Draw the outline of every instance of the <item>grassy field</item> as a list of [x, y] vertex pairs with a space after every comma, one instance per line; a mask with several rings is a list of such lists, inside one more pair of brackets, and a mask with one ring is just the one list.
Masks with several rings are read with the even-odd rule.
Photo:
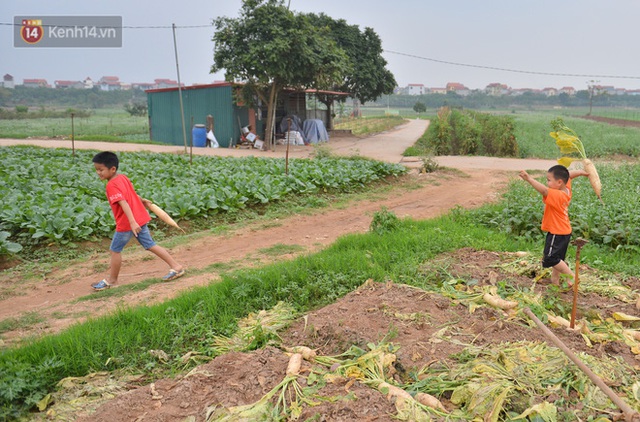
[[[547, 111], [508, 113], [515, 120], [515, 135], [518, 143], [519, 157], [524, 158], [536, 158], [553, 159], [558, 158], [558, 150], [553, 139], [549, 134], [552, 130], [549, 122], [558, 117], [562, 117], [567, 125], [578, 133], [583, 143], [588, 157], [595, 158], [601, 158], [618, 155], [633, 157], [640, 157], [640, 128], [615, 126], [605, 123], [597, 122], [570, 115], [557, 110], [545, 110]], [[430, 155], [425, 136], [416, 145], [407, 150], [404, 155]]]
[[[609, 124], [591, 121], [575, 117], [564, 117], [565, 124], [579, 134], [584, 146], [588, 157], [603, 157], [620, 154], [635, 157], [640, 156], [640, 128], [614, 126]], [[518, 141], [520, 157], [551, 158], [557, 158], [558, 152], [553, 139], [549, 134], [552, 130], [550, 124], [551, 120], [562, 115], [550, 113], [534, 113], [528, 114], [520, 113], [514, 115], [516, 122], [516, 137]]]
[[[73, 123], [75, 139], [82, 140], [92, 140], [149, 142], [149, 130], [147, 117], [133, 117], [121, 109], [95, 109], [90, 117], [84, 118], [75, 118]], [[50, 137], [63, 137], [71, 140], [72, 128], [71, 116], [65, 119], [59, 118], [0, 120], [0, 137], [5, 138]]]

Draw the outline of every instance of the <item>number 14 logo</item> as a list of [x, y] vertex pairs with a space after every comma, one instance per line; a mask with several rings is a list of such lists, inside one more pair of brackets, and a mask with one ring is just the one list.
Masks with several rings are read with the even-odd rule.
[[22, 20], [21, 35], [22, 39], [27, 43], [34, 44], [38, 42], [42, 39], [43, 35], [42, 20], [28, 20], [24, 19], [26, 20]]

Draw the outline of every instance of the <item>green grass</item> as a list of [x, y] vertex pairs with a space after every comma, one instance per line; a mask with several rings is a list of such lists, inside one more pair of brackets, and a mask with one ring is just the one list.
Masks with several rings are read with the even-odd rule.
[[[634, 121], [640, 121], [640, 109], [634, 108], [622, 108], [600, 107], [593, 107], [591, 111], [591, 115], [595, 116]], [[588, 115], [589, 111], [589, 107], [585, 107], [581, 108], [565, 108], [561, 110], [567, 115], [582, 116]]]
[[336, 119], [334, 123], [334, 128], [342, 130], [351, 130], [354, 135], [362, 136], [382, 132], [391, 129], [404, 123], [404, 118], [399, 115], [391, 115], [387, 116], [378, 116], [355, 118], [346, 118]]
[[[579, 118], [564, 117], [565, 124], [579, 134], [588, 157], [603, 157], [616, 154], [627, 155], [633, 157], [640, 157], [640, 128], [622, 127], [592, 121]], [[559, 157], [559, 153], [554, 141], [549, 134], [552, 130], [550, 124], [551, 120], [561, 114], [556, 115], [549, 113], [534, 113], [530, 114], [515, 114], [516, 124], [515, 129], [521, 158], [529, 157], [555, 159]]]
[[[559, 158], [559, 152], [554, 140], [549, 134], [552, 130], [550, 123], [554, 118], [562, 116], [567, 126], [577, 132], [583, 143], [588, 157], [592, 158], [607, 157], [613, 155], [624, 155], [632, 157], [640, 157], [640, 128], [614, 126], [609, 124], [592, 121], [570, 115], [566, 110], [549, 110], [537, 112], [520, 112], [516, 114], [511, 114], [515, 120], [515, 133], [518, 144], [520, 158], [531, 158], [554, 159]], [[407, 156], [428, 156], [432, 152], [425, 146], [425, 142], [423, 138], [403, 153]]]
[[[148, 121], [147, 117], [132, 117], [123, 110], [113, 109], [96, 109], [90, 117], [84, 118], [74, 118], [74, 134], [76, 140], [88, 140], [118, 142], [133, 142], [150, 143]], [[71, 140], [72, 128], [70, 116], [69, 118], [50, 118], [15, 120], [0, 120], [0, 137], [23, 139], [29, 137], [61, 137]]]
[[17, 318], [11, 318], [5, 319], [0, 321], [0, 334], [5, 332], [17, 330], [23, 328], [32, 326], [39, 323], [45, 322], [47, 320], [37, 312], [29, 312], [24, 314]]
[[293, 254], [306, 250], [304, 246], [294, 244], [290, 245], [279, 243], [267, 248], [258, 249], [258, 252], [267, 256], [272, 257], [276, 257], [284, 255]]

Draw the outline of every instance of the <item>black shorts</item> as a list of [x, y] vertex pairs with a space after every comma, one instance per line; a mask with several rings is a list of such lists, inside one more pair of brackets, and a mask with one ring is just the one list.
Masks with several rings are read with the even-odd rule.
[[547, 233], [542, 262], [542, 266], [545, 268], [553, 267], [565, 259], [567, 250], [571, 239], [571, 234], [567, 235], [556, 235], [551, 233]]

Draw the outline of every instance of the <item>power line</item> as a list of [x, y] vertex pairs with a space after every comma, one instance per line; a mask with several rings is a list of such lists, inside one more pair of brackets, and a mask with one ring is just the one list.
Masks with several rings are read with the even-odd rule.
[[640, 79], [640, 76], [630, 76], [608, 75], [577, 74], [549, 72], [530, 71], [489, 66], [452, 62], [415, 55], [388, 50], [383, 50], [384, 52], [433, 62], [457, 66], [476, 68], [482, 69], [495, 70], [514, 73], [529, 74], [537, 75], [554, 76], [580, 77], [589, 78], [604, 78], [627, 79]]

